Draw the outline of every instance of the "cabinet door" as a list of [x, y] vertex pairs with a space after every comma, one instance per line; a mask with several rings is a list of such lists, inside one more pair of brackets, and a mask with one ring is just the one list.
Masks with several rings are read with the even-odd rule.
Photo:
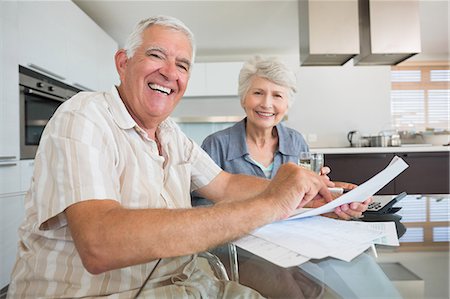
[[18, 13], [16, 1], [0, 1], [0, 160], [10, 159], [15, 160], [19, 159], [19, 96], [18, 55], [17, 50], [18, 42], [17, 31], [18, 33], [17, 16]]
[[21, 160], [20, 163], [20, 179], [21, 177], [20, 184], [20, 191], [24, 192], [28, 191], [31, 185], [31, 182], [34, 170], [34, 160]]
[[208, 63], [206, 67], [206, 71], [207, 93], [212, 96], [216, 95], [221, 96], [236, 96], [238, 93], [238, 78], [240, 70], [242, 66], [242, 62], [221, 62], [217, 63]]
[[395, 179], [395, 188], [398, 193], [404, 191], [410, 194], [449, 194], [449, 152], [423, 152], [419, 153], [397, 153], [401, 157], [410, 165], [406, 170]]
[[60, 80], [64, 80], [67, 76], [67, 61], [66, 34], [70, 34], [66, 30], [65, 16], [66, 16], [71, 3], [70, 1], [19, 1], [19, 36], [20, 44], [19, 42], [20, 63], [25, 66], [32, 67], [39, 70]]
[[0, 290], [10, 282], [10, 277], [16, 258], [18, 239], [18, 229], [24, 217], [24, 198], [23, 194], [11, 196], [5, 196], [0, 194], [0, 253], [1, 251], [0, 260]]
[[206, 64], [204, 63], [195, 63], [193, 66], [192, 70], [186, 91], [184, 95], [186, 97], [195, 97], [208, 95], [206, 93]]
[[[381, 154], [325, 154], [325, 165], [331, 168], [330, 178], [334, 181], [339, 181], [350, 182], [358, 185], [363, 183], [385, 168], [393, 157], [393, 154], [388, 153], [388, 154], [383, 153]], [[394, 181], [392, 181], [375, 194], [395, 194]]]
[[16, 193], [21, 191], [20, 184], [20, 169], [19, 162], [14, 160], [0, 160], [0, 194], [11, 193]]

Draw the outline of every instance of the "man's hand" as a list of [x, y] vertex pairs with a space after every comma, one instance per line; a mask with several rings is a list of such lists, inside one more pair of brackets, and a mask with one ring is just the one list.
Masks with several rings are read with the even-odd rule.
[[315, 198], [321, 198], [327, 202], [332, 200], [331, 194], [328, 189], [324, 179], [316, 173], [298, 166], [292, 163], [288, 163], [282, 165], [263, 194], [274, 200], [274, 205], [280, 208], [276, 219], [283, 219], [288, 217], [295, 209], [303, 207]]

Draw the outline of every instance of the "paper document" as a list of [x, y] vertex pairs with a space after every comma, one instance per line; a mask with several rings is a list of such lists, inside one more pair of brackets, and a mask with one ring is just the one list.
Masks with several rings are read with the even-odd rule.
[[337, 207], [347, 203], [356, 202], [361, 202], [373, 195], [397, 176], [409, 166], [404, 160], [397, 156], [395, 156], [387, 167], [361, 185], [347, 193], [344, 194], [332, 201], [318, 208], [306, 210], [302, 209], [298, 209], [288, 220], [318, 215], [331, 212]]
[[249, 235], [234, 242], [235, 245], [240, 247], [245, 250], [246, 250], [279, 266], [286, 268], [300, 265], [310, 260], [310, 258], [304, 256], [296, 252], [252, 235]]

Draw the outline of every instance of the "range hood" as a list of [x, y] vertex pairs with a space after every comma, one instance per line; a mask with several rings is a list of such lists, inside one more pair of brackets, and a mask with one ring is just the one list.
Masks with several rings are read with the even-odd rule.
[[300, 62], [301, 66], [336, 66], [343, 65], [353, 57], [354, 65], [395, 65], [420, 52], [420, 37], [419, 4], [417, 0], [337, 0], [333, 1], [327, 0], [299, 0], [299, 6]]
[[299, 0], [299, 20], [300, 62], [302, 66], [330, 65], [337, 66], [342, 65], [359, 53], [359, 31], [358, 4], [357, 0], [339, 0], [335, 1], [323, 0]]
[[411, 0], [406, 1], [396, 0], [392, 1], [374, 0], [359, 0], [360, 38], [360, 54], [354, 57], [354, 65], [395, 65], [407, 59], [421, 51], [420, 28], [419, 1]]

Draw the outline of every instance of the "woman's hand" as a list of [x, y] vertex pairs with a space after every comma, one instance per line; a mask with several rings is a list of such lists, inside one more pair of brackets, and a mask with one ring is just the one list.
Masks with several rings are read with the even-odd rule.
[[[348, 220], [362, 217], [362, 213], [367, 210], [368, 206], [372, 201], [371, 197], [362, 202], [353, 202], [349, 204], [344, 204], [340, 206], [335, 208], [334, 212], [327, 213], [323, 214], [323, 216]], [[312, 208], [316, 208], [321, 206], [329, 202], [321, 198], [315, 198], [304, 207]], [[329, 182], [333, 184], [333, 187], [338, 187], [350, 190], [355, 188], [358, 186], [352, 183], [342, 182]], [[339, 197], [341, 195], [336, 195], [332, 193], [333, 197], [333, 200]], [[325, 177], [328, 172], [325, 172]], [[328, 168], [327, 166], [323, 168]]]

